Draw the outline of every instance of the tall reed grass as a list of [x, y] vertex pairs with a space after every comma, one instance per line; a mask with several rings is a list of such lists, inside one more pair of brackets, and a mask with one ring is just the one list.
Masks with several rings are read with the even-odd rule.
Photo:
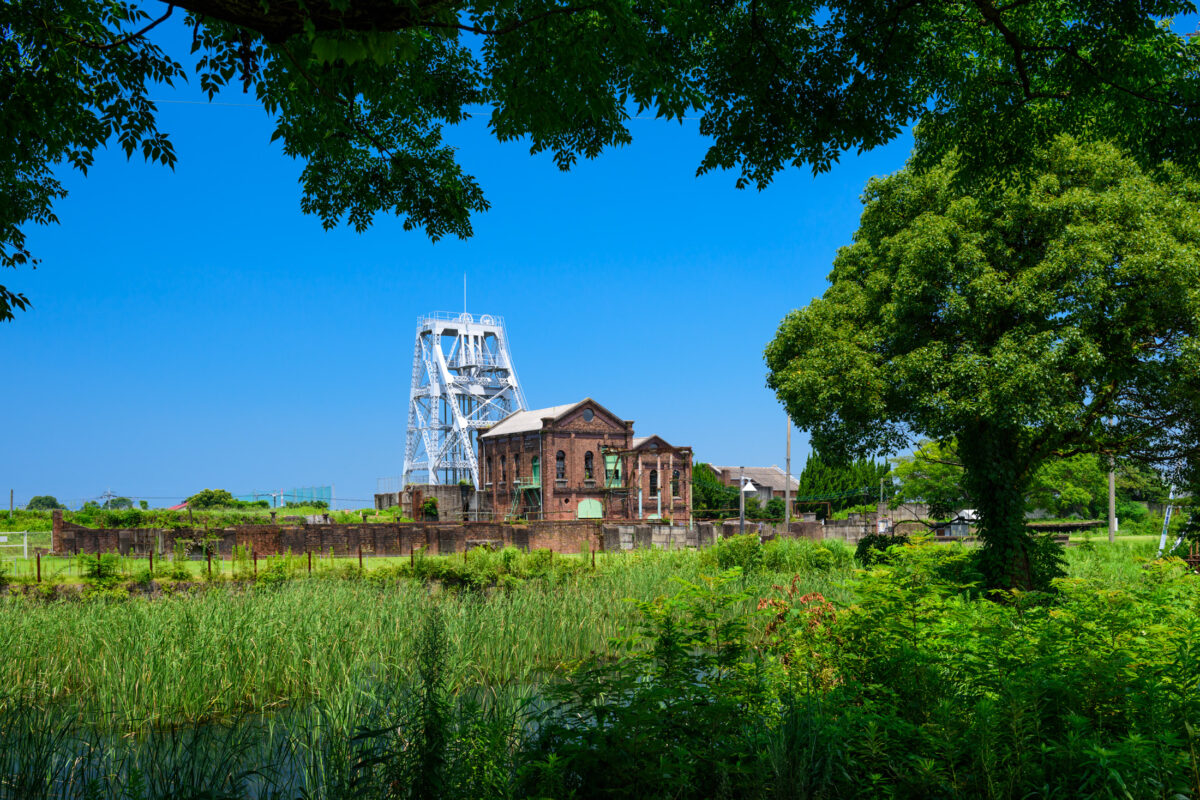
[[[454, 562], [459, 572], [492, 576], [494, 582], [414, 579], [412, 574], [446, 574], [450, 561], [393, 565], [365, 575], [352, 568], [327, 569], [310, 579], [283, 560], [260, 566], [281, 580], [215, 584], [155, 599], [46, 600], [12, 596], [0, 601], [0, 800], [322, 797], [509, 797], [573, 785], [581, 798], [604, 772], [628, 746], [643, 760], [660, 748], [683, 761], [635, 769], [662, 797], [1029, 796], [1074, 785], [1086, 797], [1133, 796], [1159, 784], [1163, 796], [1192, 797], [1200, 714], [1195, 663], [1199, 589], [1180, 567], [1151, 562], [1154, 548], [1100, 544], [1068, 550], [1069, 575], [1060, 598], [1031, 606], [993, 604], [953, 583], [962, 549], [944, 547], [865, 575], [839, 543], [729, 541], [707, 551], [601, 553], [596, 560], [479, 551]], [[663, 709], [686, 715], [699, 752], [722, 741], [720, 763], [705, 764], [678, 742]], [[718, 642], [738, 641], [736, 664], [705, 653], [704, 630], [722, 626]], [[656, 635], [635, 645], [628, 638], [651, 615]], [[719, 573], [723, 595], [705, 589]], [[672, 617], [672, 608], [692, 608], [693, 617]], [[712, 767], [718, 782], [693, 780]], [[733, 683], [710, 682], [719, 673], [737, 677]], [[694, 704], [675, 695], [698, 691]]]

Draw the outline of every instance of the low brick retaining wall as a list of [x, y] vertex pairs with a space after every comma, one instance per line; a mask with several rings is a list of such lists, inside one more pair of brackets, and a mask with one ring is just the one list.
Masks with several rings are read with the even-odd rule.
[[602, 548], [601, 522], [593, 520], [547, 521], [513, 524], [488, 522], [442, 523], [282, 524], [246, 525], [220, 529], [188, 528], [166, 529], [92, 529], [63, 521], [60, 513], [55, 513], [51, 551], [56, 554], [115, 552], [127, 555], [167, 554], [173, 552], [177, 540], [185, 540], [198, 547], [205, 540], [212, 541], [213, 553], [230, 554], [235, 544], [263, 555], [311, 552], [349, 556], [361, 551], [376, 555], [407, 555], [423, 547], [431, 554], [459, 553], [480, 545], [513, 546], [524, 550], [547, 549], [565, 554]]

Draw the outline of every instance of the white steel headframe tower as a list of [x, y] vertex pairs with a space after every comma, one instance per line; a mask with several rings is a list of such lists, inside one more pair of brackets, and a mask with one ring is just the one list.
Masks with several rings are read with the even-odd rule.
[[465, 312], [458, 314], [438, 312], [420, 318], [416, 331], [405, 455], [402, 483], [454, 484], [468, 478], [478, 490], [481, 484], [476, 446], [478, 430], [492, 425], [509, 414], [527, 408], [512, 362], [502, 317], [483, 315], [477, 321]]

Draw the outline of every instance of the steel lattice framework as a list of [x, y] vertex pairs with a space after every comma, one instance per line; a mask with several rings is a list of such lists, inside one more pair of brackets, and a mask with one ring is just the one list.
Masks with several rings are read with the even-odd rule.
[[455, 484], [464, 478], [481, 487], [476, 443], [479, 429], [489, 427], [509, 414], [527, 407], [514, 369], [502, 317], [484, 315], [475, 320], [470, 314], [437, 312], [420, 318], [415, 339], [403, 479], [403, 483]]

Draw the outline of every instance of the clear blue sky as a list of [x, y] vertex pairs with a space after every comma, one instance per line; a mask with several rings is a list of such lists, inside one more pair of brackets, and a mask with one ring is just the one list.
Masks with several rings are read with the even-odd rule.
[[[0, 479], [20, 503], [39, 493], [74, 503], [110, 489], [160, 505], [206, 487], [245, 491], [332, 483], [350, 505], [369, 505], [377, 477], [400, 473], [415, 323], [423, 312], [461, 309], [463, 273], [467, 274], [470, 311], [504, 315], [525, 395], [533, 408], [591, 397], [636, 423], [636, 431], [693, 447], [698, 460], [729, 464], [784, 463], [785, 425], [782, 408], [764, 383], [763, 349], [785, 314], [823, 292], [835, 250], [850, 241], [860, 213], [859, 195], [868, 178], [901, 168], [912, 144], [908, 137], [863, 156], [850, 155], [828, 175], [792, 169], [762, 193], [734, 189], [734, 174], [693, 175], [706, 146], [694, 122], [632, 121], [635, 143], [564, 173], [520, 144], [498, 145], [478, 118], [450, 132], [465, 166], [477, 176], [494, 208], [475, 219], [475, 238], [434, 243], [388, 216], [361, 236], [346, 228], [329, 232], [299, 210], [299, 165], [270, 143], [271, 121], [250, 97], [230, 90], [214, 105], [201, 104], [195, 88], [159, 91], [161, 127], [170, 132], [180, 158], [175, 171], [126, 160], [115, 148], [100, 155], [89, 177], [63, 173], [70, 197], [58, 204], [59, 226], [29, 229], [29, 244], [44, 264], [2, 276], [9, 288], [27, 293], [35, 307], [0, 329], [8, 386], [0, 403], [6, 425]], [[186, 30], [171, 31], [177, 59], [189, 64]], [[808, 448], [800, 434], [793, 439], [793, 467], [798, 473]]]

